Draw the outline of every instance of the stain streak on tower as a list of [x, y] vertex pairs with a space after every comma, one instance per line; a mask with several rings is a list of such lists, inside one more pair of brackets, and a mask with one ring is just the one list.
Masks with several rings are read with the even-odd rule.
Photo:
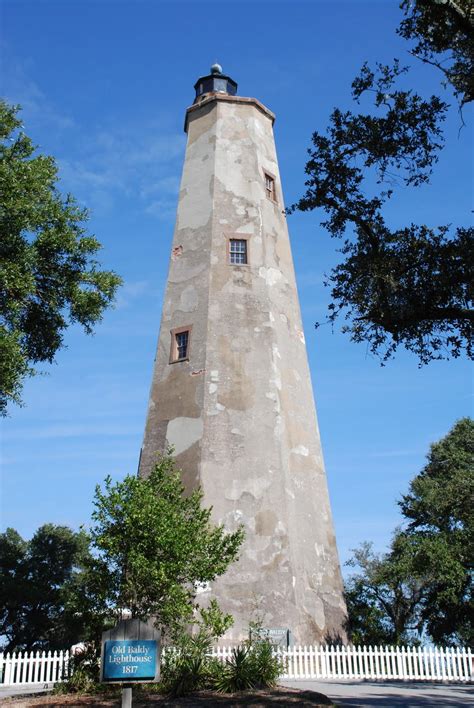
[[267, 627], [290, 627], [297, 642], [308, 643], [323, 639], [329, 633], [340, 633], [345, 611], [338, 559], [290, 246], [273, 134], [274, 115], [258, 99], [235, 96], [237, 85], [215, 64], [210, 75], [196, 82], [196, 100], [186, 113], [187, 145], [169, 270], [139, 473], [146, 476], [159, 452], [172, 444], [187, 487], [202, 485], [205, 506], [212, 505], [214, 522], [223, 522], [229, 530], [244, 523], [246, 534], [240, 560], [208, 590], [236, 620], [229, 638], [240, 638], [256, 613]]

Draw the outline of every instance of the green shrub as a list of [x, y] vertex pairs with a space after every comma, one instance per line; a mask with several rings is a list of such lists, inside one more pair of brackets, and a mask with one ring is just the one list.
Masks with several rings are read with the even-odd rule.
[[283, 671], [283, 661], [278, 655], [274, 655], [272, 644], [266, 640], [253, 641], [249, 639], [243, 646], [239, 646], [233, 649], [231, 658], [227, 659], [214, 681], [214, 685], [217, 690], [224, 693], [233, 693], [237, 691], [248, 690], [254, 688], [269, 688], [275, 686], [278, 678]]
[[67, 672], [62, 683], [56, 684], [54, 691], [56, 694], [95, 693], [101, 693], [116, 692], [118, 688], [100, 683], [100, 646], [94, 643], [88, 643], [83, 650], [71, 656], [69, 662]]
[[255, 673], [258, 686], [263, 688], [275, 686], [279, 677], [284, 672], [284, 662], [281, 656], [273, 654], [274, 649], [273, 645], [268, 641], [259, 641], [254, 643], [251, 650], [250, 657], [253, 669]]
[[215, 681], [215, 687], [219, 692], [228, 693], [233, 693], [254, 688], [256, 684], [256, 678], [250, 655], [251, 651], [249, 647], [242, 646], [238, 646], [233, 649], [231, 658], [227, 659]]
[[180, 697], [206, 686], [209, 682], [209, 672], [207, 667], [208, 659], [206, 655], [210, 650], [211, 642], [200, 634], [194, 637], [190, 636], [182, 639], [180, 648], [170, 648], [166, 651], [161, 667], [161, 684], [166, 692], [173, 698]]

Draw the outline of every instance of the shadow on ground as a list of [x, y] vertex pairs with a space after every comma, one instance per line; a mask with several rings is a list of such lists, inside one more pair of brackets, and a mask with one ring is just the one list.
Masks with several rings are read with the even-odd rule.
[[[147, 696], [134, 697], [133, 704], [134, 708], [148, 708], [155, 705], [163, 708], [183, 706], [189, 708], [193, 707], [202, 708], [206, 707], [241, 708], [248, 706], [255, 708], [264, 708], [268, 706], [275, 706], [297, 708], [325, 708], [334, 704], [324, 695], [310, 690], [300, 690], [282, 687], [266, 691], [251, 691], [230, 695], [225, 695], [207, 691], [200, 692], [190, 696], [172, 700], [156, 694]], [[4, 703], [15, 708], [56, 708], [63, 706], [70, 708], [85, 706], [93, 706], [97, 708], [115, 708], [121, 705], [120, 699], [112, 699], [94, 696], [44, 696], [31, 698], [19, 697]]]

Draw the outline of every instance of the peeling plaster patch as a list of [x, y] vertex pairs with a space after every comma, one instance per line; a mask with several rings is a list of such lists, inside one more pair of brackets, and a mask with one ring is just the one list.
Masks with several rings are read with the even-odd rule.
[[298, 382], [301, 381], [301, 376], [297, 370], [295, 369], [292, 370], [294, 377]]
[[242, 436], [245, 435], [237, 428], [232, 428], [231, 430], [231, 434]]
[[194, 418], [180, 417], [169, 421], [166, 435], [168, 443], [174, 447], [175, 454], [179, 455], [201, 439], [203, 431], [203, 422], [201, 418]]
[[227, 224], [228, 222], [228, 220], [226, 219], [220, 219], [219, 222], [221, 224]]
[[249, 223], [239, 227], [236, 231], [236, 233], [245, 234], [252, 234], [254, 231], [254, 227], [253, 223]]
[[239, 198], [235, 197], [232, 199], [232, 203], [234, 206], [236, 215], [240, 216], [244, 216], [246, 212], [245, 207], [241, 205], [241, 201]]
[[298, 445], [297, 447], [291, 449], [291, 453], [293, 453], [299, 455], [305, 456], [305, 457], [309, 455], [309, 451], [306, 447], [302, 445]]
[[199, 301], [198, 297], [198, 293], [193, 285], [189, 285], [182, 291], [179, 303], [178, 308], [179, 309], [185, 312], [191, 312], [197, 309]]
[[210, 374], [211, 381], [216, 382], [220, 381], [219, 380], [219, 371], [217, 370], [212, 370], [211, 369]]
[[206, 369], [202, 369], [198, 370], [192, 371], [190, 375], [192, 376], [196, 376], [204, 374], [206, 371]]
[[296, 582], [296, 577], [294, 576], [292, 576], [292, 587], [295, 588]]
[[187, 228], [196, 229], [206, 226], [212, 214], [212, 202], [209, 198], [210, 188], [210, 175], [207, 179], [198, 173], [202, 170], [202, 162], [193, 161], [188, 161], [187, 163], [190, 174], [187, 175], [189, 184], [193, 184], [193, 189], [188, 192], [187, 190], [180, 195], [177, 214], [177, 229], [183, 229]]
[[253, 240], [254, 243], [260, 245], [262, 242], [262, 238], [259, 236], [255, 236]]
[[285, 487], [285, 492], [293, 499], [295, 499], [295, 495], [290, 489], [286, 488]]
[[322, 600], [318, 597], [314, 597], [314, 604], [311, 608], [307, 608], [304, 604], [303, 607], [304, 611], [315, 621], [319, 628], [323, 631], [326, 626], [326, 622], [325, 618], [324, 607]]
[[262, 331], [261, 330], [259, 327], [254, 327], [254, 332], [258, 333]]
[[282, 322], [287, 323], [288, 321], [288, 319], [284, 313], [280, 313], [280, 319]]
[[274, 436], [277, 438], [281, 438], [283, 432], [284, 426], [283, 420], [281, 416], [277, 415], [274, 427]]
[[214, 394], [217, 390], [217, 384], [213, 383], [210, 383], [209, 386], [209, 394]]
[[314, 545], [317, 557], [321, 557], [324, 559], [328, 556], [325, 549], [323, 545], [319, 544], [316, 542]]
[[219, 403], [216, 403], [216, 409], [220, 411], [227, 410], [224, 408], [226, 407]]
[[276, 401], [277, 399], [277, 397], [275, 393], [273, 392], [268, 392], [265, 394], [266, 398], [267, 398], [273, 401]]
[[239, 310], [244, 310], [244, 306], [243, 305], [239, 303], [235, 303], [235, 308]]
[[244, 493], [250, 494], [256, 499], [261, 498], [263, 492], [271, 486], [271, 481], [266, 477], [257, 477], [255, 478], [250, 478], [246, 480], [236, 479], [233, 480], [231, 489], [225, 495], [226, 499], [233, 501], [236, 501], [241, 498]]
[[297, 331], [297, 335], [300, 340], [304, 345], [305, 343], [305, 337], [303, 331], [299, 330], [295, 330]]
[[272, 346], [272, 350], [273, 356], [278, 358], [281, 359], [281, 356], [279, 352], [278, 348], [276, 344], [273, 344]]
[[219, 317], [220, 313], [220, 308], [218, 303], [214, 302], [209, 305], [209, 317], [212, 319], [216, 319]]
[[212, 254], [211, 257], [211, 263], [212, 265], [216, 265], [219, 261], [218, 257], [216, 255]]
[[183, 247], [182, 245], [178, 245], [172, 249], [172, 260], [175, 260], [182, 255], [183, 251]]
[[263, 266], [259, 268], [259, 277], [263, 278], [269, 287], [273, 286], [283, 278], [281, 271], [274, 268], [267, 268]]

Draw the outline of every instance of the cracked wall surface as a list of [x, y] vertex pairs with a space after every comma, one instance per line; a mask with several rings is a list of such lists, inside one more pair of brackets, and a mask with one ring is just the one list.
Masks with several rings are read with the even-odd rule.
[[[146, 476], [158, 452], [172, 443], [186, 486], [202, 485], [205, 506], [213, 506], [213, 519], [231, 529], [243, 523], [247, 535], [238, 561], [220, 580], [200, 590], [200, 601], [216, 596], [224, 610], [232, 613], [236, 623], [225, 640], [243, 638], [249, 621], [259, 617], [266, 627], [289, 627], [298, 643], [320, 641], [330, 634], [343, 636], [344, 605], [341, 579], [291, 253], [273, 135], [273, 115], [256, 100], [213, 94], [187, 112], [188, 138], [169, 271], [139, 471]], [[171, 329], [191, 326], [189, 360], [170, 364]], [[248, 238], [248, 265], [229, 264], [228, 239]], [[277, 202], [268, 198], [265, 191], [265, 173], [275, 178]]]

